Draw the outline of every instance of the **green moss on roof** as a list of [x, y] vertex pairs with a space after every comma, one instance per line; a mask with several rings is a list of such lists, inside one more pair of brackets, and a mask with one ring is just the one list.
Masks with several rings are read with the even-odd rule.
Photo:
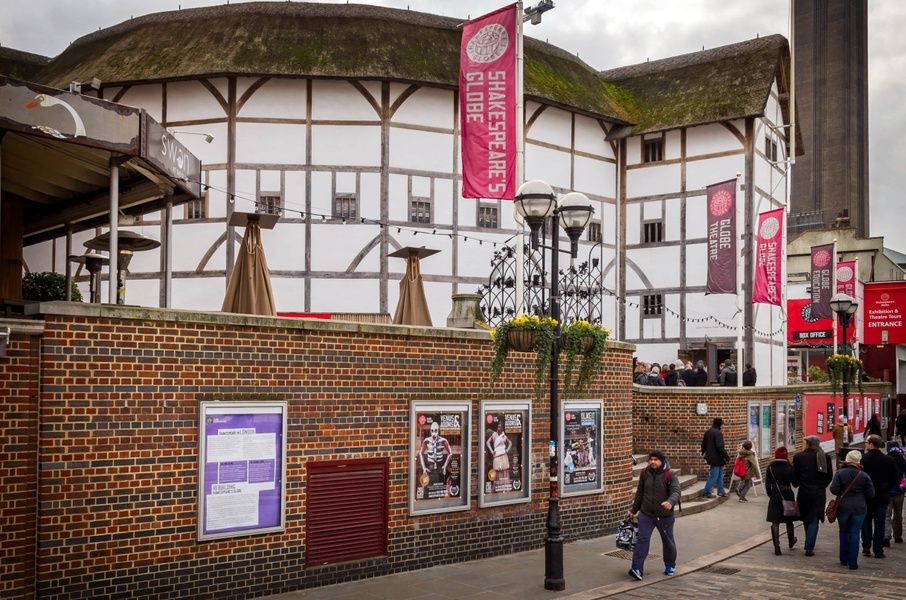
[[36, 74], [50, 62], [50, 58], [43, 56], [10, 48], [0, 47], [0, 73], [13, 78], [31, 80], [35, 78]]

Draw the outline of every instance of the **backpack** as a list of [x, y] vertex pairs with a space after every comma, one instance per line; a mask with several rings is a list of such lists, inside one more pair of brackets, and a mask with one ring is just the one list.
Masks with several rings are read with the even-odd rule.
[[740, 455], [736, 460], [734, 465], [733, 472], [734, 476], [740, 479], [745, 479], [747, 472], [747, 468], [746, 459]]
[[[673, 475], [672, 469], [668, 467], [663, 474], [665, 484], [669, 490], [669, 484], [670, 480]], [[682, 511], [681, 496], [677, 503], [677, 507], [680, 512]], [[643, 474], [647, 475], [650, 473], [649, 469], [644, 469]]]

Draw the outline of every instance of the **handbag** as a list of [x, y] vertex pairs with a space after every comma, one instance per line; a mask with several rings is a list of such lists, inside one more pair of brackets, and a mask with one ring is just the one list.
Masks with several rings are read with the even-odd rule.
[[826, 518], [829, 523], [835, 523], [840, 503], [845, 496], [849, 491], [855, 482], [862, 475], [862, 471], [858, 471], [842, 494], [831, 500], [828, 504], [825, 510], [825, 514]]
[[624, 520], [617, 529], [616, 538], [616, 543], [617, 547], [628, 550], [632, 549], [636, 543], [637, 540], [638, 528], [636, 524], [630, 520]]
[[778, 484], [775, 476], [773, 474], [770, 466], [768, 470], [772, 480], [777, 487], [778, 493], [780, 493], [782, 505], [783, 515], [785, 517], [799, 517], [800, 515], [798, 505], [795, 500], [788, 500], [783, 498], [783, 494], [779, 484]]

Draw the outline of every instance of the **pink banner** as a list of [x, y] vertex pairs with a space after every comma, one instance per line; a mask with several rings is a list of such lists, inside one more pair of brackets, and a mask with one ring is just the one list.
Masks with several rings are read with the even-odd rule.
[[707, 186], [708, 261], [707, 280], [707, 294], [737, 294], [736, 250], [736, 179]]
[[517, 12], [514, 4], [464, 24], [461, 47], [459, 88], [463, 177], [462, 196], [469, 198], [513, 199], [516, 191], [516, 107], [517, 101], [516, 78]]
[[[858, 264], [857, 258], [856, 260], [838, 261], [836, 265], [835, 277], [836, 281], [836, 292], [847, 294], [859, 303], [859, 308], [856, 313], [852, 315], [850, 322], [857, 332], [861, 331], [861, 324], [864, 307], [864, 292], [862, 283], [859, 281]], [[850, 341], [861, 339], [861, 336], [847, 336]]]
[[816, 318], [835, 318], [830, 303], [833, 293], [834, 268], [835, 256], [834, 257], [835, 248], [834, 243], [811, 247], [811, 286], [812, 316]]
[[781, 208], [759, 214], [757, 234], [755, 274], [752, 302], [771, 304], [780, 306], [782, 301], [782, 288], [783, 284], [782, 269], [784, 217], [784, 209]]

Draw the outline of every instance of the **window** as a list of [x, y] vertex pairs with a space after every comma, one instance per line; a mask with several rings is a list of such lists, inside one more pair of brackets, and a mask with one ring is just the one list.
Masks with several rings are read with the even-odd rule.
[[200, 198], [191, 200], [185, 203], [184, 208], [184, 215], [185, 219], [190, 220], [204, 219], [207, 218], [207, 191]]
[[409, 221], [413, 223], [422, 223], [426, 224], [431, 223], [431, 201], [427, 198], [410, 198], [409, 217]]
[[765, 148], [764, 152], [767, 159], [772, 162], [776, 163], [778, 159], [778, 148], [776, 142], [773, 141], [770, 136], [765, 136]]
[[659, 316], [663, 314], [663, 300], [661, 294], [643, 295], [643, 316]]
[[357, 204], [357, 197], [353, 194], [337, 194], [334, 199], [333, 210], [332, 217], [339, 219], [354, 219], [358, 217]]
[[256, 212], [261, 213], [281, 216], [283, 207], [282, 196], [277, 192], [261, 192], [258, 199], [258, 203], [256, 208]]
[[497, 205], [483, 204], [479, 204], [478, 209], [477, 223], [478, 227], [483, 228], [495, 229], [499, 228], [499, 209]]
[[644, 163], [658, 162], [663, 160], [664, 152], [664, 141], [663, 136], [655, 139], [642, 140], [642, 159]]
[[663, 241], [663, 221], [643, 222], [643, 243], [655, 243]]
[[602, 227], [600, 222], [595, 221], [591, 221], [588, 225], [588, 240], [592, 242], [602, 242]]

